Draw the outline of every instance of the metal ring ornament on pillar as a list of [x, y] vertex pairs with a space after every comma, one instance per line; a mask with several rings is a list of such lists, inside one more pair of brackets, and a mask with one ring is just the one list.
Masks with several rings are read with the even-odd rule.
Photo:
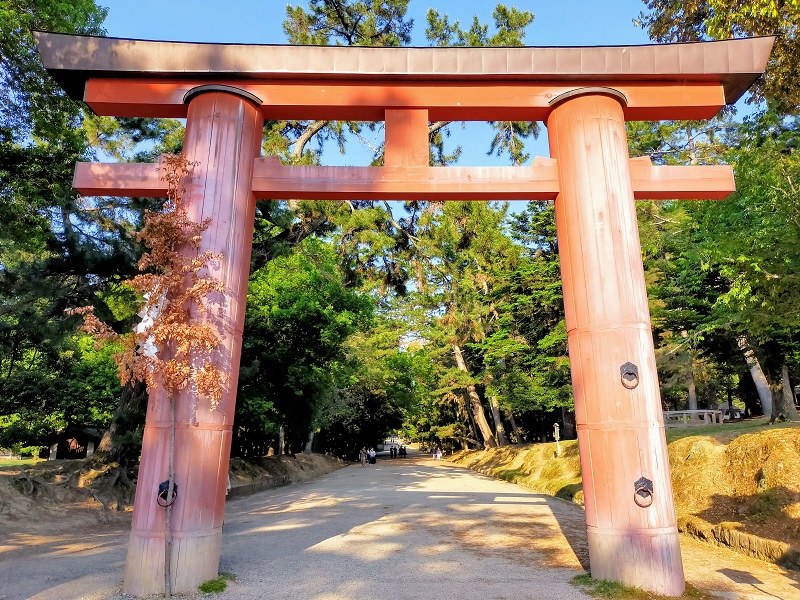
[[634, 503], [641, 508], [648, 508], [653, 504], [654, 498], [654, 490], [652, 481], [643, 476], [634, 483], [635, 490], [634, 495]]
[[156, 500], [157, 504], [163, 508], [166, 508], [172, 505], [176, 501], [178, 494], [178, 485], [173, 481], [172, 497], [171, 501], [168, 500], [169, 496], [169, 480], [159, 483], [159, 487]]
[[632, 390], [639, 386], [639, 376], [638, 367], [634, 364], [630, 362], [627, 362], [620, 366], [620, 379], [621, 383], [627, 390]]

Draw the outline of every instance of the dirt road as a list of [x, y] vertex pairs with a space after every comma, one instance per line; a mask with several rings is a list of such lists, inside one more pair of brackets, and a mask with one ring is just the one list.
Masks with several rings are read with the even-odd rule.
[[[237, 578], [218, 599], [367, 600], [395, 600], [428, 598], [470, 600], [583, 599], [587, 596], [568, 582], [587, 562], [583, 511], [571, 503], [527, 491], [430, 458], [411, 458], [380, 461], [374, 466], [353, 465], [318, 479], [232, 501], [228, 504], [220, 568]], [[48, 538], [14, 535], [0, 542], [0, 600], [34, 599], [119, 599], [126, 533], [124, 526], [108, 526], [103, 530], [75, 531]], [[722, 596], [790, 600], [800, 599], [800, 578], [794, 579], [779, 568], [685, 539], [684, 556], [688, 580], [698, 587], [720, 591]]]

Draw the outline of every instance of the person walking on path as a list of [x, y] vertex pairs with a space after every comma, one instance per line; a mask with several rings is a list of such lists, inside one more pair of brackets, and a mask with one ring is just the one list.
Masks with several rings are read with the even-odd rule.
[[362, 448], [359, 453], [359, 459], [361, 463], [361, 466], [364, 467], [367, 461], [367, 452], [366, 447], [362, 447]]
[[369, 464], [376, 464], [376, 453], [374, 449], [375, 448], [370, 448], [369, 453]]

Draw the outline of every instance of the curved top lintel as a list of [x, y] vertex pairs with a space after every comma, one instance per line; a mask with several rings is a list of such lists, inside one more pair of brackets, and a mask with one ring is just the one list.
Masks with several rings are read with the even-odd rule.
[[628, 104], [626, 96], [621, 92], [613, 88], [598, 86], [592, 87], [585, 87], [574, 89], [559, 95], [550, 100], [549, 105], [554, 108], [559, 104], [567, 100], [584, 95], [596, 94], [608, 96], [615, 98], [622, 104], [624, 109]]
[[196, 96], [204, 93], [215, 92], [221, 92], [228, 93], [242, 97], [252, 102], [257, 106], [261, 106], [263, 102], [259, 97], [245, 90], [232, 86], [217, 84], [209, 84], [195, 87], [187, 91], [184, 95], [183, 101], [186, 105]]

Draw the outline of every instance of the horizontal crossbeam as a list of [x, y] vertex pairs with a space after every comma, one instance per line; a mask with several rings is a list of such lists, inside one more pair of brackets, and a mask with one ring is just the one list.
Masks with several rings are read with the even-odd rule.
[[[588, 81], [584, 84], [558, 82], [512, 83], [382, 82], [302, 81], [215, 80], [215, 84], [233, 86], [260, 99], [265, 120], [338, 120], [383, 121], [386, 109], [428, 109], [430, 121], [448, 120], [463, 121], [544, 121], [552, 109], [550, 102], [561, 95], [588, 86], [613, 88], [625, 96], [627, 104], [624, 110], [626, 120], [659, 120], [664, 119], [695, 120], [712, 118], [725, 104], [724, 88], [720, 82], [688, 82], [682, 85], [653, 82]], [[202, 79], [188, 80], [94, 78], [87, 81], [84, 100], [98, 115], [185, 118], [188, 111], [183, 97], [194, 88], [209, 83]]]
[[726, 198], [736, 190], [733, 169], [730, 165], [654, 166], [649, 157], [638, 157], [630, 159], [630, 168], [634, 194], [636, 200], [664, 200], [668, 199], [701, 200], [721, 200]]
[[325, 167], [283, 166], [268, 158], [256, 159], [253, 182], [254, 194], [259, 198], [354, 200], [545, 200], [555, 198], [558, 188], [558, 175], [555, 161], [539, 158], [532, 166], [510, 167]]
[[[531, 166], [509, 167], [359, 167], [283, 166], [275, 156], [255, 159], [252, 189], [258, 199], [377, 200], [554, 200], [559, 190], [557, 165], [555, 159], [537, 158]], [[648, 157], [631, 159], [630, 163], [634, 197], [640, 199], [723, 199], [735, 190], [732, 167], [726, 165], [704, 166], [653, 166]], [[92, 196], [121, 196], [166, 197], [167, 185], [160, 177], [158, 165], [137, 163], [77, 163], [73, 185], [81, 194]]]

